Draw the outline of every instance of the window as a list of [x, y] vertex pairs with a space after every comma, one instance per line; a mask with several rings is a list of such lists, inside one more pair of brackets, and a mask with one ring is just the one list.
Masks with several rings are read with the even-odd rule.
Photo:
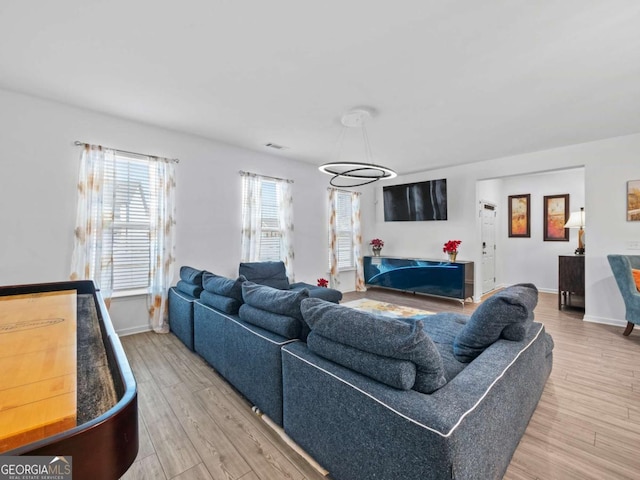
[[290, 281], [293, 277], [293, 249], [292, 245], [293, 227], [292, 210], [291, 181], [287, 180], [261, 176], [242, 171], [242, 251], [241, 262], [266, 261], [281, 261], [285, 263]]
[[112, 296], [146, 294], [150, 324], [154, 331], [164, 333], [170, 331], [167, 319], [168, 307], [168, 290], [173, 280], [173, 270], [175, 262], [175, 164], [178, 160], [119, 151], [97, 145], [75, 142], [84, 147], [81, 154], [77, 189], [78, 195], [70, 280], [95, 280], [108, 309]]
[[147, 289], [150, 283], [151, 221], [151, 213], [158, 202], [151, 193], [149, 161], [117, 152], [114, 156], [112, 162], [106, 162], [104, 170], [102, 212], [98, 212], [100, 205], [96, 203], [91, 213], [95, 222], [102, 214], [103, 230], [101, 237], [94, 237], [93, 255], [101, 255], [102, 265], [113, 261], [112, 269], [102, 268], [101, 285], [109, 283], [104, 275], [112, 275], [112, 292], [120, 292], [141, 289]]
[[272, 181], [263, 180], [261, 191], [261, 230], [259, 254], [258, 261], [279, 261], [282, 259], [281, 250], [281, 240], [283, 233], [280, 225], [279, 212], [279, 201], [276, 183]]
[[338, 266], [339, 269], [351, 268], [355, 267], [354, 259], [352, 217], [352, 193], [337, 190], [335, 198], [336, 204], [336, 242]]

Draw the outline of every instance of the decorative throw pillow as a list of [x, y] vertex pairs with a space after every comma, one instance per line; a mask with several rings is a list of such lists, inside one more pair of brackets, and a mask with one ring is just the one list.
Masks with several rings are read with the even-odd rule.
[[407, 319], [402, 320], [366, 313], [319, 299], [310, 298], [302, 301], [301, 309], [304, 319], [310, 327], [312, 331], [332, 340], [360, 350], [385, 357], [411, 361], [416, 365], [416, 377], [420, 376], [421, 380], [415, 384], [413, 388], [424, 393], [430, 393], [443, 386], [446, 382], [443, 363], [437, 348], [423, 329], [423, 322], [418, 319], [414, 321]]
[[480, 305], [471, 316], [464, 328], [456, 337], [453, 344], [454, 355], [460, 361], [466, 363], [470, 362], [501, 337], [517, 341], [522, 341], [529, 323], [533, 321], [533, 310], [537, 302], [537, 288], [531, 284], [519, 284], [507, 288], [491, 296]]
[[637, 290], [640, 291], [640, 269], [632, 269], [632, 273], [636, 286]]
[[285, 290], [289, 290], [289, 283], [284, 263], [281, 261], [276, 262], [241, 262], [239, 268], [239, 274], [245, 277], [247, 280], [257, 284], [269, 286], [276, 289]]
[[303, 320], [303, 318], [300, 310], [302, 301], [309, 297], [309, 292], [305, 289], [298, 291], [281, 290], [263, 285], [259, 285], [246, 280], [242, 285], [243, 298], [244, 302], [254, 307], [271, 312]]
[[203, 288], [207, 291], [223, 296], [232, 298], [241, 302], [243, 301], [242, 294], [242, 283], [247, 280], [242, 275], [235, 280], [225, 277], [213, 274], [214, 273], [205, 272], [202, 277]]
[[194, 268], [187, 266], [182, 266], [180, 269], [180, 278], [184, 281], [195, 285], [202, 286], [202, 282], [203, 270], [198, 270]]

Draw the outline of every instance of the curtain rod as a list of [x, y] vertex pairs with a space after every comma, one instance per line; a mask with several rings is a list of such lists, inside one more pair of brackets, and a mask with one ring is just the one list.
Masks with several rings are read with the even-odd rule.
[[361, 192], [356, 192], [349, 190], [342, 189], [333, 187], [327, 187], [327, 191], [335, 190], [336, 191], [347, 193], [354, 193], [361, 194]]
[[[153, 155], [144, 154], [140, 153], [117, 149], [116, 148], [104, 147], [117, 152], [128, 154], [143, 156], [149, 157], [155, 159], [165, 159], [164, 157], [160, 157]], [[88, 143], [79, 141], [75, 141], [73, 145], [80, 146], [92, 146], [93, 144]], [[179, 163], [180, 160], [176, 158], [172, 159], [166, 159], [169, 161], [175, 163]], [[97, 145], [101, 147], [103, 146]]]
[[289, 179], [287, 179], [271, 176], [263, 175], [245, 171], [240, 170], [239, 173], [242, 176], [249, 176], [266, 178], [275, 180], [282, 181], [289, 183], [294, 183], [294, 181]]

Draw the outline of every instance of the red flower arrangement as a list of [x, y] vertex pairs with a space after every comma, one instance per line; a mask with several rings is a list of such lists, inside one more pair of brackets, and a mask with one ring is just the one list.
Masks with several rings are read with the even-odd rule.
[[443, 252], [448, 253], [457, 253], [458, 249], [458, 247], [461, 243], [461, 241], [459, 240], [450, 240], [444, 244]]
[[328, 288], [328, 280], [327, 280], [323, 278], [319, 278], [318, 280], [317, 278], [317, 286], [322, 287]]
[[382, 248], [384, 245], [384, 241], [380, 239], [376, 238], [375, 238], [370, 241], [370, 245], [374, 247], [372, 248]]

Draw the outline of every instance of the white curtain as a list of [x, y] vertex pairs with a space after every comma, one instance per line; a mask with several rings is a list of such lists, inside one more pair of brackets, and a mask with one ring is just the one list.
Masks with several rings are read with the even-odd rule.
[[[87, 144], [82, 152], [79, 177], [75, 235], [70, 278], [74, 280], [94, 279], [108, 307], [113, 293], [114, 281], [114, 217], [116, 193], [114, 176], [117, 151]], [[149, 196], [149, 269], [148, 304], [151, 327], [157, 332], [168, 332], [168, 310], [167, 299], [168, 289], [173, 276], [175, 241], [175, 184], [174, 165], [172, 161], [148, 157]]]
[[242, 219], [241, 262], [251, 262], [260, 260], [260, 247], [262, 234], [261, 230], [262, 220], [261, 197], [261, 182], [260, 178], [254, 175], [245, 174], [242, 176], [243, 194]]
[[113, 216], [102, 215], [105, 201], [108, 204], [113, 201], [113, 195], [104, 196], [105, 184], [104, 186], [105, 169], [111, 164], [110, 169], [115, 161], [115, 152], [98, 146], [86, 145], [82, 152], [78, 185], [78, 196], [74, 245], [70, 279], [75, 280], [97, 279], [98, 285], [107, 307], [109, 308], [113, 285], [113, 256], [106, 252], [102, 252], [102, 236], [109, 231], [113, 222]]
[[330, 271], [329, 286], [337, 289], [339, 285], [338, 247], [337, 240], [337, 206], [338, 198], [337, 190], [333, 188], [329, 188], [329, 249]]
[[295, 282], [294, 270], [293, 265], [294, 260], [293, 237], [294, 226], [293, 223], [293, 208], [292, 183], [285, 180], [277, 180], [277, 184], [279, 204], [279, 213], [280, 227], [282, 232], [281, 239], [281, 252], [286, 269], [288, 278], [291, 283]]
[[173, 162], [166, 159], [158, 159], [149, 163], [150, 195], [152, 202], [151, 211], [157, 213], [150, 216], [150, 281], [147, 299], [150, 323], [154, 331], [161, 333], [169, 333], [168, 310], [168, 290], [173, 279], [175, 260], [175, 167]]
[[355, 281], [355, 290], [359, 292], [366, 291], [364, 277], [363, 260], [361, 252], [362, 236], [361, 227], [360, 198], [361, 194], [358, 192], [352, 192], [351, 196], [352, 216], [351, 220], [352, 232], [353, 256], [356, 270]]

